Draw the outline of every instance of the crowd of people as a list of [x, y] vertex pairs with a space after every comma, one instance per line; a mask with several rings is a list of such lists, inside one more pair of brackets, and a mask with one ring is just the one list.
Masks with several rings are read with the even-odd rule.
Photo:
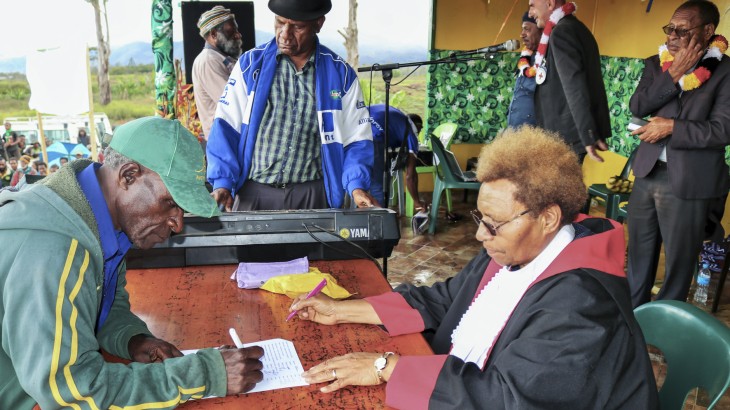
[[[5, 131], [0, 137], [0, 186], [15, 186], [23, 180], [24, 176], [29, 175], [43, 177], [54, 173], [69, 161], [68, 157], [63, 156], [49, 164], [43, 160], [42, 149], [38, 141], [34, 141], [30, 145], [26, 145], [26, 136], [12, 130], [12, 124], [6, 120], [4, 124]], [[79, 142], [88, 147], [90, 142], [85, 129], [80, 129], [77, 137]], [[71, 158], [73, 160], [82, 158], [84, 154], [78, 154]], [[46, 146], [50, 145], [48, 140]]]
[[[562, 0], [531, 0], [522, 21], [523, 50], [507, 130], [481, 150], [476, 174], [481, 186], [473, 216], [482, 250], [456, 276], [428, 287], [404, 284], [381, 296], [340, 301], [321, 295], [295, 298], [290, 309], [301, 319], [324, 325], [356, 323], [380, 326], [391, 335], [422, 333], [435, 354], [414, 357], [394, 352], [355, 352], [327, 359], [304, 372], [303, 378], [326, 394], [353, 385], [386, 385], [386, 404], [398, 408], [658, 408], [657, 388], [642, 334], [631, 309], [648, 301], [662, 240], [667, 251], [667, 277], [659, 298], [686, 300], [692, 264], [711, 218], [730, 187], [724, 149], [729, 144], [730, 114], [726, 103], [730, 88], [727, 41], [714, 33], [719, 21], [718, 7], [706, 0], [689, 0], [678, 7], [663, 30], [668, 37], [658, 56], [647, 59], [644, 74], [630, 102], [633, 114], [653, 119], [632, 133], [640, 140], [635, 167], [636, 182], [629, 206], [629, 266], [626, 272], [624, 227], [613, 220], [579, 214], [587, 196], [580, 165], [586, 156], [598, 161], [612, 133], [597, 44], [590, 31], [573, 14], [576, 5]], [[274, 39], [242, 54], [235, 16], [220, 5], [202, 14], [197, 26], [207, 45], [194, 64], [196, 96], [211, 81], [201, 114], [206, 142], [205, 153], [195, 137], [177, 121], [154, 117], [137, 119], [117, 128], [101, 163], [83, 159], [70, 162], [36, 185], [0, 189], [0, 307], [0, 393], [2, 408], [56, 408], [86, 401], [91, 408], [169, 408], [193, 398], [249, 392], [262, 378], [262, 347], [205, 349], [185, 356], [171, 343], [157, 338], [131, 310], [125, 284], [125, 255], [132, 245], [147, 250], [183, 229], [185, 211], [205, 218], [236, 210], [370, 207], [388, 203], [382, 194], [384, 106], [366, 107], [354, 69], [319, 41], [318, 34], [332, 5], [330, 0], [268, 0], [274, 16]], [[388, 112], [389, 147], [407, 150], [406, 175], [409, 191], [421, 208], [414, 166], [421, 119], [394, 109]], [[0, 168], [3, 178], [43, 171], [6, 124]], [[137, 363], [125, 366], [105, 362], [99, 349]], [[42, 258], [30, 243], [44, 243]]]

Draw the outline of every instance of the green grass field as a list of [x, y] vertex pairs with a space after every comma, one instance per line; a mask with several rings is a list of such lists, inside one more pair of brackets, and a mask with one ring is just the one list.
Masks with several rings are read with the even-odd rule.
[[[154, 115], [155, 109], [154, 71], [152, 64], [126, 67], [112, 67], [110, 73], [112, 92], [112, 102], [104, 107], [98, 103], [98, 87], [95, 81], [93, 85], [95, 112], [102, 112], [107, 114], [113, 127], [139, 117]], [[391, 88], [391, 104], [409, 113], [425, 114], [426, 79], [425, 70], [419, 70], [400, 84], [396, 85], [403, 77], [405, 73], [395, 70]], [[30, 88], [23, 74], [12, 74], [0, 79], [0, 117], [23, 117], [36, 116], [35, 112], [27, 107], [30, 96]], [[375, 104], [384, 102], [384, 83], [379, 73], [373, 75], [372, 87], [370, 87], [370, 76], [361, 72], [361, 84], [366, 102]]]

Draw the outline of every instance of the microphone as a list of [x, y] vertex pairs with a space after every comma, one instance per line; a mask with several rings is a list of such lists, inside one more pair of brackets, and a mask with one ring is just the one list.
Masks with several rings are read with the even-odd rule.
[[502, 51], [514, 51], [520, 48], [520, 41], [512, 39], [500, 44], [486, 47], [474, 50], [467, 52], [468, 53], [494, 53]]

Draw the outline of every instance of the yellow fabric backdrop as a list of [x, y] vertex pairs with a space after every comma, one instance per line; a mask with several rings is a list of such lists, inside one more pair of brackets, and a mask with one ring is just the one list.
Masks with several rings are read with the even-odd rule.
[[[590, 28], [597, 40], [601, 54], [607, 56], [644, 58], [657, 52], [658, 45], [666, 39], [660, 28], [667, 23], [676, 7], [681, 4], [683, 0], [654, 0], [650, 13], [645, 13], [649, 0], [576, 0], [578, 10], [575, 15]], [[519, 29], [522, 15], [527, 9], [529, 0], [487, 0], [434, 0], [434, 27], [432, 48], [446, 50], [468, 50], [519, 38]], [[727, 36], [730, 32], [730, 0], [719, 0], [715, 2], [721, 10], [721, 24], [717, 31]], [[514, 10], [507, 21], [502, 32], [498, 35], [500, 29], [507, 15], [514, 5]]]

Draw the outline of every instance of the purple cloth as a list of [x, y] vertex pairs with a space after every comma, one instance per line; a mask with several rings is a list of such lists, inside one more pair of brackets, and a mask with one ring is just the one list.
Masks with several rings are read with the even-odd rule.
[[261, 287], [266, 281], [273, 277], [282, 275], [308, 273], [309, 267], [307, 256], [294, 260], [282, 262], [253, 263], [241, 262], [235, 272], [232, 274], [231, 279], [236, 279], [239, 288], [252, 289]]

